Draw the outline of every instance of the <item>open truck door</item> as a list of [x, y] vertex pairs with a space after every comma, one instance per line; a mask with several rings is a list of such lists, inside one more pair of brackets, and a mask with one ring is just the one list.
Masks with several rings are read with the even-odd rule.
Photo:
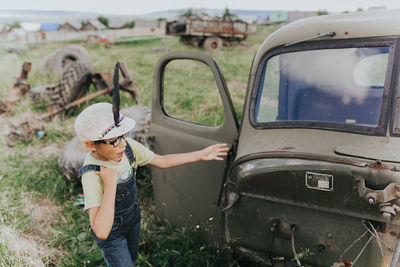
[[[162, 155], [174, 153], [183, 153], [202, 149], [215, 143], [226, 143], [230, 148], [237, 138], [238, 134], [238, 122], [226, 84], [221, 71], [216, 61], [205, 54], [189, 51], [174, 51], [166, 54], [160, 58], [155, 68], [152, 107], [152, 121], [150, 132], [152, 137], [150, 142], [151, 148], [155, 153]], [[212, 224], [214, 227], [213, 231], [216, 237], [220, 238], [221, 216], [221, 208], [218, 204], [224, 179], [228, 158], [223, 161], [216, 161], [198, 162], [168, 169], [151, 168], [152, 177], [156, 206], [161, 217], [174, 225], [183, 225], [188, 223], [192, 225]]]

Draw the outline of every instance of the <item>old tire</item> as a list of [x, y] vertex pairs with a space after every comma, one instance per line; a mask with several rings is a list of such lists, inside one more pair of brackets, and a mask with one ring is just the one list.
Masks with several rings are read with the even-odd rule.
[[121, 113], [126, 116], [134, 119], [136, 123], [134, 129], [131, 130], [128, 135], [130, 137], [146, 146], [148, 146], [147, 139], [146, 139], [149, 134], [149, 130], [151, 122], [151, 113], [149, 109], [149, 108], [142, 106], [131, 106], [133, 107], [121, 109]]
[[223, 41], [221, 38], [217, 37], [209, 37], [207, 38], [206, 38], [203, 44], [203, 48], [209, 51], [219, 51], [221, 50], [223, 45]]
[[51, 95], [52, 95], [57, 86], [58, 85], [39, 85], [41, 86], [37, 86], [30, 89], [28, 94], [32, 101], [37, 101], [42, 98], [45, 99], [50, 102]]
[[84, 62], [76, 61], [69, 66], [63, 74], [57, 85], [55, 89], [52, 93], [50, 97], [50, 106], [62, 107], [71, 102], [83, 96], [88, 90], [90, 86], [93, 74], [91, 67]]
[[[89, 151], [84, 145], [78, 138], [79, 137], [74, 137], [66, 146], [59, 157], [58, 164], [63, 173], [65, 177], [68, 181], [75, 182], [79, 181], [78, 178], [79, 170], [82, 166], [86, 156]], [[141, 106], [131, 106], [133, 107], [122, 109], [121, 111], [125, 116], [133, 118], [136, 122], [135, 128], [130, 131], [128, 135], [129, 136], [147, 146], [147, 142], [146, 137], [149, 131], [151, 117], [149, 108]]]
[[79, 45], [68, 45], [58, 49], [54, 52], [45, 57], [42, 61], [40, 65], [40, 69], [43, 74], [47, 73], [52, 72], [56, 74], [61, 75], [73, 62], [80, 61], [90, 66], [91, 66], [89, 55], [86, 49]]
[[78, 180], [79, 168], [82, 167], [84, 160], [86, 156], [89, 151], [81, 140], [76, 136], [67, 144], [59, 158], [58, 164], [64, 175], [67, 180], [73, 182], [77, 182]]

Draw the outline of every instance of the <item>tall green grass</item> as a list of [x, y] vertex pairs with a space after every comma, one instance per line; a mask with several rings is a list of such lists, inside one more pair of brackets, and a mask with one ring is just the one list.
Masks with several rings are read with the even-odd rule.
[[[45, 126], [46, 135], [41, 138], [36, 137], [24, 142], [14, 142], [10, 148], [3, 141], [0, 145], [3, 153], [0, 157], [0, 219], [1, 227], [14, 230], [10, 233], [17, 239], [28, 239], [44, 251], [37, 251], [35, 260], [39, 259], [45, 266], [105, 266], [102, 256], [91, 235], [87, 213], [80, 207], [74, 205], [75, 196], [82, 191], [80, 184], [74, 184], [67, 181], [60, 170], [57, 162], [60, 151], [74, 135], [73, 124], [75, 117], [87, 106], [95, 102], [112, 100], [109, 95], [104, 95], [58, 116]], [[152, 49], [162, 47], [166, 50], [192, 50], [208, 53], [218, 61], [225, 76], [236, 110], [240, 115], [245, 95], [248, 76], [252, 59], [259, 45], [274, 28], [262, 28], [257, 34], [249, 36], [248, 41], [252, 46], [225, 47], [220, 53], [211, 53], [199, 48], [185, 46], [179, 42], [177, 38], [168, 37], [143, 41], [127, 41], [110, 48], [96, 44], [82, 44], [88, 50], [95, 72], [112, 72], [116, 61], [124, 62], [135, 85], [138, 90], [144, 105], [151, 106], [154, 66], [163, 52], [157, 52], [163, 49]], [[228, 248], [206, 244], [197, 239], [198, 228], [173, 227], [157, 217], [153, 199], [150, 174], [145, 167], [139, 170], [138, 190], [143, 209], [142, 234], [139, 252], [138, 266], [228, 266]], [[173, 77], [167, 78], [179, 87], [166, 88], [171, 95], [167, 101], [167, 111], [188, 120], [194, 120], [207, 125], [215, 125], [223, 120], [220, 103], [215, 102], [218, 97], [202, 89], [216, 86], [209, 71], [190, 66], [182, 76], [195, 81], [188, 90], [181, 91], [180, 80]], [[29, 74], [27, 82], [34, 86], [57, 83], [59, 76], [52, 74], [42, 74], [39, 70], [40, 61], [47, 55], [65, 43], [40, 43], [21, 47], [21, 54], [7, 54], [3, 48], [8, 44], [0, 43], [0, 97], [6, 96], [21, 71], [23, 62], [28, 61], [32, 62], [32, 70]], [[9, 124], [17, 122], [22, 117], [26, 115], [38, 116], [46, 110], [46, 102], [33, 102], [26, 97], [13, 107], [11, 114], [1, 115], [1, 131], [4, 135]], [[18, 254], [6, 239], [0, 239], [0, 266], [31, 266], [33, 253]], [[41, 207], [45, 202], [55, 215], [42, 222], [29, 207]], [[127, 93], [121, 92], [121, 108], [134, 104]], [[206, 114], [215, 114], [208, 118], [204, 118]], [[94, 92], [94, 88], [90, 87], [90, 92]]]
[[215, 81], [211, 71], [205, 64], [196, 61], [182, 60], [169, 62], [166, 67], [164, 75], [164, 90], [163, 97], [165, 110], [169, 115], [177, 118], [210, 126], [216, 126], [221, 124], [224, 119], [224, 111]]
[[[73, 184], [64, 179], [58, 167], [57, 158], [53, 156], [40, 158], [32, 161], [28, 156], [10, 156], [4, 159], [1, 166], [6, 173], [0, 181], [0, 187], [7, 192], [7, 203], [0, 203], [0, 217], [4, 226], [15, 227], [21, 235], [34, 231], [33, 227], [38, 227], [30, 215], [23, 212], [25, 202], [20, 197], [22, 192], [33, 192], [38, 200], [45, 197], [50, 199], [56, 206], [60, 206], [62, 212], [51, 221], [42, 223], [41, 228], [50, 223], [53, 231], [43, 238], [40, 246], [45, 246], [49, 250], [56, 247], [58, 252], [49, 259], [42, 259], [45, 264], [59, 266], [105, 266], [100, 252], [94, 243], [91, 232], [88, 228], [89, 223], [87, 214], [81, 208], [74, 205], [74, 196], [82, 190], [79, 184]], [[150, 179], [147, 169], [143, 168], [139, 171], [139, 179], [138, 183], [139, 193], [143, 207], [143, 218], [142, 235], [138, 262], [138, 266], [220, 266], [226, 264], [227, 249], [203, 244], [197, 240], [197, 228], [175, 228], [162, 221], [157, 217], [155, 209], [151, 199], [151, 192]], [[25, 266], [23, 259], [12, 255], [4, 242], [0, 245], [0, 259], [7, 266]]]

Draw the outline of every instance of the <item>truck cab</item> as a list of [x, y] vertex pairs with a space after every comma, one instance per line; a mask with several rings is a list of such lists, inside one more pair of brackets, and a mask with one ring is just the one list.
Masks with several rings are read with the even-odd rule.
[[[211, 239], [221, 242], [259, 262], [271, 265], [275, 262], [305, 264], [315, 266], [349, 266], [356, 263], [360, 266], [386, 266], [394, 260], [394, 253], [400, 234], [400, 186], [399, 69], [400, 10], [383, 10], [314, 17], [300, 20], [284, 26], [267, 37], [256, 53], [250, 70], [243, 112], [239, 122], [221, 69], [213, 58], [202, 53], [186, 51], [172, 51], [161, 57], [155, 69], [152, 109], [151, 146], [156, 153], [162, 154], [195, 150], [216, 142], [225, 142], [232, 148], [225, 162], [197, 163], [166, 170], [152, 169], [154, 195], [160, 216], [176, 226], [208, 224], [213, 230], [206, 233]], [[215, 101], [220, 103], [220, 108], [208, 111], [218, 113], [216, 121], [201, 121], [207, 113], [198, 114], [199, 120], [174, 111], [174, 105], [189, 105], [188, 111], [197, 112], [197, 106], [190, 106], [192, 102]], [[197, 86], [212, 86], [216, 92], [200, 94], [189, 103], [179, 98], [183, 92], [200, 90]], [[193, 71], [191, 64], [198, 64], [207, 69], [205, 74], [201, 71]]]

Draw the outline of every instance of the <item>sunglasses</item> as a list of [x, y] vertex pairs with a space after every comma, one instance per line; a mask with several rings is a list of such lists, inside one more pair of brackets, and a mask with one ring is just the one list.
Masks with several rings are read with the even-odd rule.
[[108, 141], [102, 140], [97, 141], [95, 142], [102, 143], [109, 145], [112, 145], [114, 148], [119, 146], [123, 138], [125, 140], [128, 134], [126, 134], [128, 133], [124, 134], [120, 136], [118, 136], [115, 140], [111, 141]]

